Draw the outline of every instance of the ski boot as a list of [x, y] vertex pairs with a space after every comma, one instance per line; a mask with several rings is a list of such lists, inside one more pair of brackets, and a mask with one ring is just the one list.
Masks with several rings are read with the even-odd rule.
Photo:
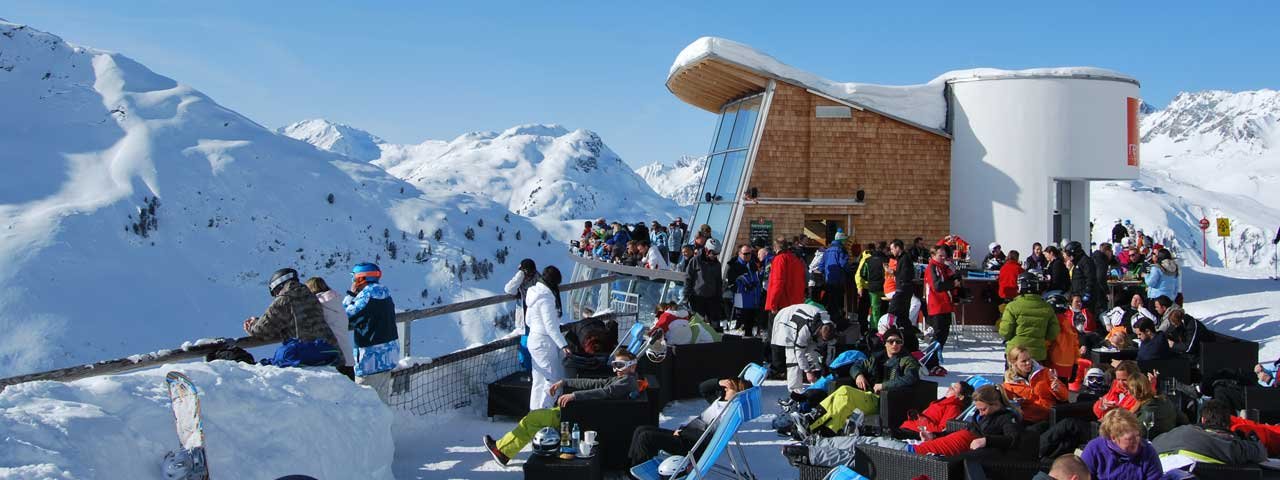
[[796, 445], [785, 445], [783, 448], [783, 455], [793, 467], [798, 467], [801, 465], [808, 463], [808, 446], [801, 444]]

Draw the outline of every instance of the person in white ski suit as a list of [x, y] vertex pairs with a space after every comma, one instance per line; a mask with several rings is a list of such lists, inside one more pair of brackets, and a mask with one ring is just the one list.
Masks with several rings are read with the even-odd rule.
[[527, 290], [525, 301], [526, 305], [525, 320], [528, 331], [528, 345], [532, 366], [532, 385], [529, 405], [531, 410], [553, 407], [555, 399], [548, 394], [550, 386], [563, 379], [565, 375], [563, 363], [564, 356], [570, 353], [567, 340], [560, 328], [560, 320], [562, 313], [561, 301], [559, 297], [560, 272], [555, 266], [548, 266], [543, 270], [541, 280]]
[[805, 381], [816, 381], [816, 373], [821, 367], [821, 362], [818, 356], [818, 346], [835, 338], [835, 326], [826, 310], [820, 306], [807, 303], [802, 303], [789, 306], [779, 310], [775, 317], [770, 339], [771, 345], [782, 347], [785, 352], [785, 358], [787, 386], [790, 391], [798, 393], [803, 391]]
[[525, 319], [527, 307], [527, 291], [541, 279], [537, 271], [535, 262], [531, 259], [522, 259], [518, 271], [507, 283], [504, 288], [505, 294], [518, 296], [514, 313], [514, 324], [513, 331], [519, 333], [520, 338], [517, 350], [518, 360], [522, 370], [526, 372], [530, 371], [532, 366], [528, 349], [528, 331]]

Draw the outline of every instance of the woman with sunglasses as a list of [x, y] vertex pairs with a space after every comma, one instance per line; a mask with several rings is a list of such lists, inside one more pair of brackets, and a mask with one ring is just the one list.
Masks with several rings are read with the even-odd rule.
[[751, 382], [737, 378], [725, 378], [718, 381], [719, 396], [698, 416], [674, 431], [653, 426], [640, 426], [634, 431], [629, 454], [632, 466], [644, 463], [657, 455], [659, 451], [665, 451], [672, 455], [687, 455], [695, 444], [714, 423], [724, 409], [737, 394], [752, 387]]
[[532, 440], [536, 432], [545, 427], [559, 427], [562, 409], [572, 402], [580, 401], [635, 398], [639, 393], [639, 383], [636, 371], [636, 357], [626, 350], [618, 350], [614, 355], [610, 365], [616, 375], [611, 378], [576, 378], [561, 380], [551, 385], [545, 393], [556, 400], [556, 407], [533, 410], [518, 422], [516, 427], [496, 441], [488, 435], [483, 436], [483, 443], [496, 462], [504, 466], [526, 445]]

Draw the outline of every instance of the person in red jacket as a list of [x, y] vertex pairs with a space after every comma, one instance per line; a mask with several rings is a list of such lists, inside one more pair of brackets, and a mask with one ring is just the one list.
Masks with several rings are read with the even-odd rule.
[[922, 362], [928, 370], [930, 375], [943, 376], [948, 372], [941, 365], [941, 352], [947, 341], [951, 327], [953, 314], [955, 310], [952, 293], [959, 284], [959, 276], [947, 263], [947, 248], [943, 246], [935, 246], [932, 250], [930, 259], [924, 274], [926, 305], [926, 322], [933, 330], [934, 344], [926, 348], [927, 354]]
[[1132, 410], [1138, 401], [1128, 392], [1126, 382], [1130, 375], [1143, 375], [1136, 361], [1127, 360], [1119, 363], [1115, 368], [1114, 379], [1111, 389], [1094, 403], [1093, 411], [1100, 420], [1107, 411], [1119, 407]]
[[806, 268], [802, 261], [793, 253], [791, 243], [782, 236], [775, 240], [774, 246], [777, 253], [771, 262], [765, 307], [771, 314], [789, 306], [805, 302], [806, 278]]
[[1008, 253], [1004, 265], [1000, 268], [998, 276], [998, 295], [1007, 302], [1011, 300], [1018, 295], [1017, 278], [1024, 271], [1019, 261], [1020, 255], [1017, 250], [1012, 250]]
[[949, 388], [946, 396], [941, 399], [931, 402], [927, 408], [916, 417], [908, 419], [900, 426], [902, 430], [919, 433], [921, 440], [931, 440], [938, 434], [946, 430], [947, 422], [958, 417], [971, 403], [974, 390], [973, 386], [965, 382], [955, 382]]

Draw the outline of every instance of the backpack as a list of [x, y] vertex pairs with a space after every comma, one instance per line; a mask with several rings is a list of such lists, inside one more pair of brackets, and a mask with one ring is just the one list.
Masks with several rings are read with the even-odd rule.
[[316, 339], [305, 341], [294, 338], [290, 338], [285, 340], [269, 359], [265, 358], [259, 362], [264, 365], [271, 365], [279, 367], [321, 366], [337, 366], [342, 359], [339, 350], [321, 339]]

